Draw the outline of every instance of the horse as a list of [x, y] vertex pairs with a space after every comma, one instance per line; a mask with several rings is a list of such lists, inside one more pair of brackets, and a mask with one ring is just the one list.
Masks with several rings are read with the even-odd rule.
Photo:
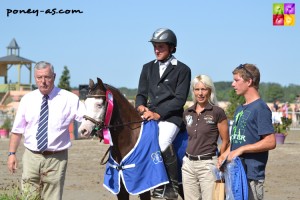
[[[140, 134], [144, 120], [134, 107], [119, 90], [112, 86], [107, 84], [104, 84], [100, 78], [97, 78], [97, 83], [95, 84], [93, 80], [89, 79], [89, 91], [85, 103], [87, 110], [87, 114], [83, 117], [87, 120], [83, 120], [78, 130], [81, 135], [88, 138], [95, 129], [101, 141], [103, 138], [105, 142], [110, 144], [110, 156], [115, 162], [120, 164], [122, 161], [135, 146], [139, 140]], [[124, 185], [123, 181], [120, 181], [120, 188], [117, 197], [120, 200], [129, 200], [129, 194], [126, 187]], [[150, 190], [139, 193], [140, 199], [145, 200], [151, 200]], [[183, 191], [181, 186], [179, 193], [183, 198]], [[159, 160], [159, 154], [154, 159]], [[111, 166], [114, 165], [113, 161], [112, 163], [107, 163]], [[125, 178], [122, 175], [121, 178]], [[119, 166], [115, 168], [121, 167]]]

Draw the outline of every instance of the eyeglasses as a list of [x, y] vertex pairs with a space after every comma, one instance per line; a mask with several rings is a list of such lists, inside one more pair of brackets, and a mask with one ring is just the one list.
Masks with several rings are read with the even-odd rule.
[[250, 77], [253, 81], [254, 77], [250, 71], [246, 69], [244, 64], [240, 64], [236, 69], [239, 69], [237, 70], [242, 69], [246, 72], [246, 75], [247, 73], [249, 77], [250, 75]]

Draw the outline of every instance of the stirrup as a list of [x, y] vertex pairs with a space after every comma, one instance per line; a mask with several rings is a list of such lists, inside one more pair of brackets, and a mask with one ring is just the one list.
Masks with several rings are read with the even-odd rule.
[[151, 197], [154, 198], [160, 199], [164, 199], [163, 196], [165, 188], [165, 186], [161, 187], [155, 188], [151, 194]]
[[173, 200], [177, 200], [178, 198], [178, 193], [175, 192], [173, 188], [167, 185], [163, 185], [165, 186], [162, 188], [155, 188], [152, 193], [151, 196], [153, 198], [162, 199]]

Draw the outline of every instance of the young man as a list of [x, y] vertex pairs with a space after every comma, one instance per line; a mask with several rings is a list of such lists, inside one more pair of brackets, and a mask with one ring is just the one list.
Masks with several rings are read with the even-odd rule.
[[162, 154], [170, 182], [162, 189], [156, 189], [153, 193], [153, 197], [158, 198], [177, 199], [178, 193], [178, 178], [177, 159], [173, 149], [172, 143], [183, 124], [182, 116], [185, 103], [188, 97], [191, 77], [191, 72], [189, 67], [175, 58], [172, 54], [176, 52], [177, 40], [176, 35], [169, 29], [160, 28], [154, 32], [150, 41], [154, 48], [156, 59], [144, 65], [140, 77], [137, 96], [136, 97], [136, 107], [139, 113], [140, 112], [144, 119], [151, 120], [158, 120], [159, 132], [159, 143]]
[[69, 124], [74, 120], [81, 121], [85, 112], [84, 104], [80, 102], [78, 97], [74, 94], [68, 91], [55, 87], [54, 83], [56, 75], [53, 66], [47, 62], [41, 61], [36, 64], [34, 68], [34, 75], [36, 84], [38, 89], [26, 94], [21, 100], [15, 119], [9, 146], [9, 151], [7, 164], [10, 172], [13, 173], [17, 170], [18, 161], [17, 163], [16, 153], [23, 134], [25, 150], [23, 157], [22, 190], [26, 194], [30, 193], [31, 197], [38, 196], [42, 199], [53, 200], [58, 200], [62, 199], [63, 189], [68, 159], [68, 149], [71, 145], [69, 130]]
[[272, 115], [271, 111], [265, 102], [260, 97], [258, 90], [259, 89], [260, 75], [259, 69], [254, 64], [242, 64], [233, 71], [233, 81], [232, 86], [236, 92], [237, 95], [243, 95], [246, 101], [245, 104], [241, 105], [235, 110], [234, 121], [231, 133], [231, 146], [226, 151], [226, 152], [219, 157], [219, 164], [228, 156], [227, 160], [230, 161], [237, 156], [241, 158], [248, 180], [248, 186], [249, 200], [262, 200], [264, 193], [263, 186], [265, 178], [265, 170], [268, 158], [268, 151], [273, 149], [276, 147], [276, 143], [272, 123]]

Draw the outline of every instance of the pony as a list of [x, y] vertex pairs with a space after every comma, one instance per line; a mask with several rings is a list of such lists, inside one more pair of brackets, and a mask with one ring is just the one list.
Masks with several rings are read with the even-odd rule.
[[[141, 139], [141, 131], [145, 125], [155, 130], [156, 126], [151, 123], [144, 120], [133, 106], [118, 89], [108, 84], [104, 84], [100, 78], [97, 78], [97, 83], [95, 84], [93, 80], [89, 79], [89, 89], [87, 97], [85, 101], [87, 112], [81, 124], [78, 129], [78, 132], [84, 137], [89, 137], [94, 131], [99, 137], [101, 142], [102, 138], [106, 144], [110, 144], [109, 149], [110, 154], [108, 163], [106, 165], [106, 170], [105, 175], [113, 176], [124, 179], [126, 177], [123, 173], [117, 175], [110, 169], [114, 168], [117, 170], [127, 170], [127, 167], [122, 168], [121, 164], [128, 155], [131, 154], [133, 149], [136, 149]], [[117, 189], [112, 191], [117, 197], [120, 200], [129, 200], [128, 186], [124, 185], [123, 181], [104, 180], [104, 186], [111, 184], [113, 184]], [[161, 170], [165, 170], [157, 141], [157, 146], [153, 148], [158, 148], [155, 154], [151, 155], [156, 168], [158, 167], [155, 172]], [[137, 194], [139, 195], [142, 200], [151, 200], [150, 189], [148, 190], [143, 190]], [[168, 178], [165, 171], [164, 172], [166, 174], [161, 176], [159, 182], [155, 182], [155, 186], [159, 186], [168, 183]], [[178, 193], [183, 197], [182, 185]], [[151, 142], [151, 138], [147, 139], [147, 143]], [[148, 168], [151, 172], [153, 166]], [[138, 170], [138, 168], [133, 168], [133, 170]], [[161, 163], [163, 168], [159, 167]], [[117, 182], [121, 184], [116, 186]], [[138, 187], [138, 184], [132, 183]], [[146, 135], [154, 135], [152, 134], [143, 134]], [[134, 183], [135, 180], [129, 181]], [[134, 171], [136, 175], [138, 171]]]

